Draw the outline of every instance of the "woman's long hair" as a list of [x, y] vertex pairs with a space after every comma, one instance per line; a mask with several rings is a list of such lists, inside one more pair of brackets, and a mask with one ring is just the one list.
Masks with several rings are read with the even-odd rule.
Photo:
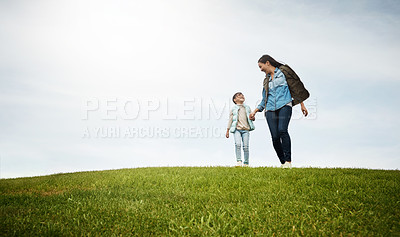
[[263, 63], [264, 64], [268, 61], [269, 61], [271, 65], [278, 68], [284, 64], [282, 64], [280, 63], [275, 60], [275, 59], [268, 55], [263, 55], [258, 61], [259, 63]]

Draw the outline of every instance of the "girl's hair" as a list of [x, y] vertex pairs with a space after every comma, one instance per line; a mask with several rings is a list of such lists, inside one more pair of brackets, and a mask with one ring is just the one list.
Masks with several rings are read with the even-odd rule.
[[240, 92], [238, 92], [234, 94], [232, 100], [236, 105], [236, 102], [234, 100], [237, 96], [243, 94]]
[[263, 63], [264, 65], [268, 60], [272, 66], [276, 67], [280, 68], [279, 67], [283, 65], [283, 64], [280, 63], [275, 60], [275, 59], [268, 55], [263, 55], [258, 61], [259, 63]]

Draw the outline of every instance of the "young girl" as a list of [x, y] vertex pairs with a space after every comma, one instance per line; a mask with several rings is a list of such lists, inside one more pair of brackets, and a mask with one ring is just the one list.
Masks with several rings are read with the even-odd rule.
[[234, 94], [232, 99], [235, 104], [230, 113], [229, 121], [227, 127], [226, 138], [229, 138], [229, 132], [233, 133], [235, 142], [235, 150], [236, 154], [237, 166], [242, 166], [241, 151], [241, 141], [243, 142], [244, 162], [244, 166], [249, 166], [249, 132], [255, 129], [253, 122], [249, 118], [249, 114], [252, 112], [249, 106], [244, 104], [245, 98], [241, 91]]

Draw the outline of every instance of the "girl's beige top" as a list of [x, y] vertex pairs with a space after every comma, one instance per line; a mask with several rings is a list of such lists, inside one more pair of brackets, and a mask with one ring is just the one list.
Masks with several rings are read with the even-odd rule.
[[[241, 130], [250, 130], [250, 127], [247, 118], [246, 110], [244, 106], [242, 105], [237, 105], [239, 106], [238, 115], [238, 120], [237, 124], [236, 129]], [[228, 127], [226, 128], [230, 129], [231, 126], [233, 121], [233, 114], [231, 110], [229, 118]]]

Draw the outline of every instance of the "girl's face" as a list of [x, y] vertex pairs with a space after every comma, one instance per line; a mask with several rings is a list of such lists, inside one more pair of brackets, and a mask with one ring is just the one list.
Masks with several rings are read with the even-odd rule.
[[236, 96], [235, 99], [235, 103], [238, 104], [242, 104], [245, 100], [245, 98], [243, 94], [240, 94]]
[[268, 60], [265, 64], [260, 62], [259, 61], [258, 65], [261, 71], [265, 73], [266, 74], [271, 74], [273, 71], [274, 73], [275, 67], [272, 66]]

